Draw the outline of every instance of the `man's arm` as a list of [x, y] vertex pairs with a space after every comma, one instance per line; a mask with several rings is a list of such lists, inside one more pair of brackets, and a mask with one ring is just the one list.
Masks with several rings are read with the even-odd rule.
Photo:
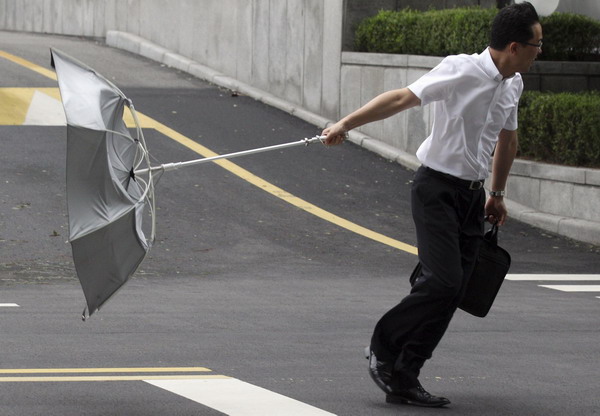
[[[506, 188], [507, 178], [517, 152], [518, 140], [516, 131], [511, 131], [502, 129], [499, 135], [494, 155], [492, 168], [491, 191], [504, 191]], [[490, 196], [486, 204], [485, 209], [486, 215], [490, 215], [490, 222], [498, 221], [499, 225], [504, 225], [507, 215], [507, 210], [502, 196]]]
[[407, 88], [392, 90], [381, 94], [359, 109], [339, 121], [330, 127], [323, 130], [322, 134], [327, 136], [325, 143], [327, 145], [335, 145], [343, 142], [348, 131], [368, 123], [384, 119], [404, 110], [420, 105], [421, 101], [414, 93]]

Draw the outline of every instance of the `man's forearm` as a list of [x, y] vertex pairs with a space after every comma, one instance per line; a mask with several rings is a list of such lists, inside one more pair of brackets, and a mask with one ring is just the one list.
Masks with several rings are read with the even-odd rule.
[[502, 130], [499, 136], [499, 138], [494, 155], [492, 170], [492, 174], [491, 191], [500, 191], [505, 190], [508, 177], [511, 168], [517, 152], [518, 140], [516, 131], [510, 131]]

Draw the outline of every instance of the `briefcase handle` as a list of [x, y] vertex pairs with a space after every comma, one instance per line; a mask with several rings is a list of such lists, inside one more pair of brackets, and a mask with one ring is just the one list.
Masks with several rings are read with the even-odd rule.
[[[492, 228], [484, 234], [484, 239], [496, 246], [498, 245], [498, 229], [499, 229], [498, 225], [498, 221], [492, 224]], [[486, 219], [487, 221], [487, 216]]]

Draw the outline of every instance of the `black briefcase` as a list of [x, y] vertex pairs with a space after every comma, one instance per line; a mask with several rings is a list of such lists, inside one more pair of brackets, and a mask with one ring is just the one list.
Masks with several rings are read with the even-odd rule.
[[[495, 223], [492, 227], [484, 236], [475, 268], [473, 273], [469, 280], [464, 297], [459, 306], [459, 308], [477, 317], [485, 317], [488, 313], [492, 305], [510, 267], [511, 261], [510, 254], [505, 250], [497, 245], [497, 239], [498, 227]], [[410, 277], [411, 286], [415, 284], [416, 280], [422, 276], [421, 265], [419, 262]]]

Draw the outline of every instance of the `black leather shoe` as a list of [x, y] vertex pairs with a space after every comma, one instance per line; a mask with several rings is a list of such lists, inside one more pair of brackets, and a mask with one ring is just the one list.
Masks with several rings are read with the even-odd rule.
[[386, 403], [403, 404], [407, 404], [425, 407], [441, 407], [450, 404], [450, 401], [446, 398], [434, 396], [429, 393], [419, 384], [418, 386], [403, 390], [396, 390], [391, 393], [386, 395]]
[[374, 353], [369, 348], [365, 352], [366, 354], [368, 350], [369, 369], [369, 373], [376, 385], [389, 395], [395, 392], [392, 386], [393, 372], [394, 367], [393, 363], [378, 360]]

